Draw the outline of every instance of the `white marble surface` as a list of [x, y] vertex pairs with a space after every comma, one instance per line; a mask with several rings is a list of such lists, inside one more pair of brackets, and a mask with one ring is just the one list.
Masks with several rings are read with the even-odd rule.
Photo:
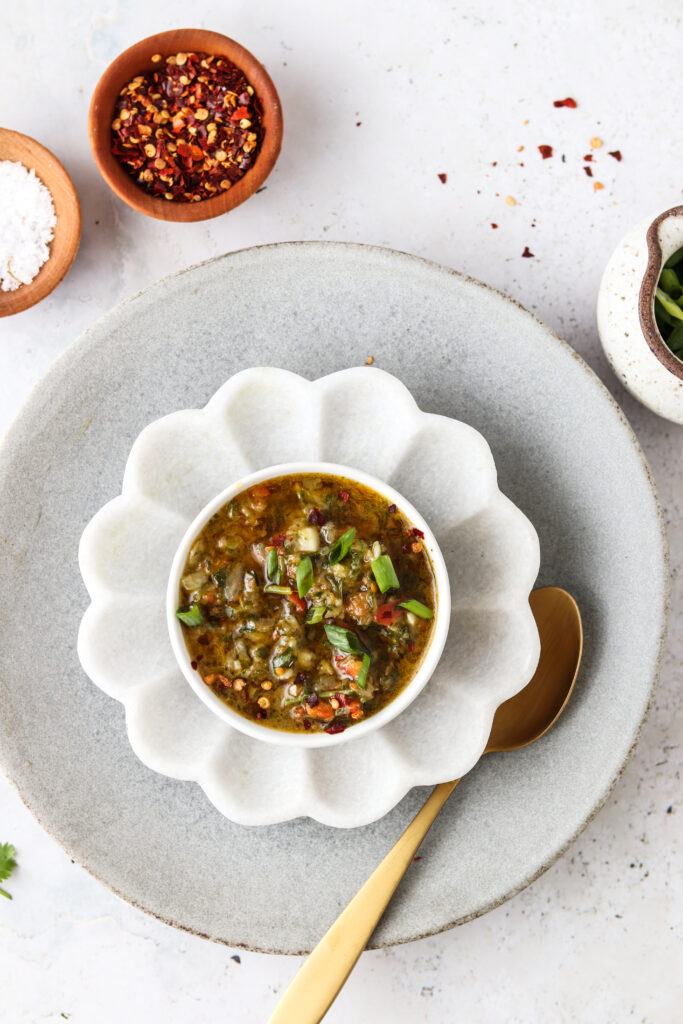
[[[583, 355], [622, 404], [646, 450], [669, 525], [673, 571], [672, 626], [656, 704], [633, 759], [604, 808], [565, 856], [527, 891], [489, 915], [452, 932], [401, 947], [366, 954], [328, 1017], [330, 1022], [561, 1022], [675, 1024], [681, 1006], [681, 610], [683, 432], [639, 406], [616, 382], [598, 345], [594, 307], [601, 271], [619, 237], [641, 217], [681, 202], [683, 139], [674, 119], [682, 37], [679, 5], [672, 0], [508, 4], [503, 1], [416, 4], [261, 0], [259, 4], [206, 3], [189, 11], [176, 0], [90, 4], [29, 1], [0, 13], [0, 45], [4, 66], [0, 124], [31, 134], [56, 152], [74, 178], [83, 206], [83, 240], [75, 265], [61, 287], [38, 307], [0, 323], [0, 427], [6, 428], [34, 383], [70, 341], [110, 306], [169, 272], [230, 249], [282, 239], [328, 238], [377, 243], [423, 255], [470, 273], [512, 294], [556, 329]], [[15, 899], [0, 906], [0, 1019], [11, 1024], [70, 1021], [91, 1024], [263, 1021], [297, 966], [295, 960], [233, 952], [166, 927], [118, 900], [68, 859], [25, 810], [8, 783], [0, 779], [0, 840], [16, 844], [20, 866], [7, 886]], [[265, 191], [221, 220], [195, 225], [165, 225], [136, 215], [108, 193], [89, 156], [86, 127], [88, 99], [101, 70], [123, 48], [146, 34], [189, 22], [233, 35], [264, 60], [279, 88], [285, 113], [285, 148]], [[605, 140], [593, 163], [593, 182], [581, 169], [592, 136]], [[578, 109], [554, 109], [552, 100], [575, 96]], [[555, 157], [542, 161], [537, 145], [552, 144]], [[621, 164], [605, 154], [620, 148]], [[535, 258], [520, 258], [527, 245]]]

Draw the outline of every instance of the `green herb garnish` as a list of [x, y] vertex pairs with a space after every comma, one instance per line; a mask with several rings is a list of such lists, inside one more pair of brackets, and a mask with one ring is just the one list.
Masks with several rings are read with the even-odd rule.
[[362, 689], [366, 689], [367, 677], [371, 660], [369, 654], [363, 655], [361, 670], [357, 678], [357, 683]]
[[266, 572], [269, 581], [275, 584], [279, 584], [281, 579], [281, 570], [279, 564], [278, 554], [276, 548], [271, 548], [268, 553], [266, 563]]
[[264, 593], [271, 594], [289, 595], [293, 592], [290, 587], [273, 584], [269, 584], [264, 587]]
[[[8, 879], [16, 867], [15, 852], [15, 848], [10, 843], [0, 844], [0, 882]], [[0, 887], [0, 894], [6, 898], [11, 900], [12, 896]]]
[[394, 589], [399, 588], [400, 584], [392, 562], [390, 556], [386, 555], [381, 555], [371, 562], [371, 568], [381, 593], [385, 593], [388, 589]]
[[313, 570], [311, 558], [306, 556], [298, 563], [296, 571], [296, 579], [298, 595], [301, 598], [305, 597], [313, 583]]
[[670, 257], [661, 272], [655, 295], [655, 302], [654, 306], [656, 323], [663, 340], [673, 354], [683, 361], [683, 271], [676, 269], [683, 260], [683, 247]]
[[306, 624], [316, 624], [322, 621], [324, 617], [326, 609], [324, 605], [314, 605], [309, 611], [305, 620]]
[[420, 602], [414, 599], [411, 599], [407, 601], [399, 603], [399, 607], [401, 607], [423, 619], [431, 619], [433, 616], [433, 611]]
[[203, 624], [204, 620], [203, 614], [199, 605], [195, 604], [188, 609], [180, 608], [176, 611], [176, 615], [186, 626], [193, 627]]
[[291, 666], [295, 658], [294, 651], [290, 648], [287, 649], [273, 658], [273, 667], [277, 668], [281, 667], [286, 668]]
[[338, 564], [348, 553], [355, 538], [356, 531], [353, 526], [343, 534], [331, 548], [328, 559], [330, 565]]

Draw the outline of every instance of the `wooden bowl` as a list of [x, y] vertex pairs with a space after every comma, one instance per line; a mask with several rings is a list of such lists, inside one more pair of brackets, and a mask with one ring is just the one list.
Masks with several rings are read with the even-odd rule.
[[[118, 56], [101, 77], [93, 94], [89, 114], [89, 136], [94, 158], [106, 182], [116, 194], [138, 212], [167, 221], [187, 222], [208, 219], [222, 214], [241, 204], [261, 186], [274, 166], [281, 147], [283, 120], [279, 97], [270, 76], [252, 54], [238, 43], [222, 34], [198, 29], [176, 29], [153, 35], [135, 44]], [[165, 57], [176, 52], [201, 52], [225, 57], [242, 70], [261, 101], [264, 135], [252, 167], [227, 191], [198, 203], [171, 201], [147, 193], [124, 168], [111, 150], [111, 125], [119, 92], [136, 75], [160, 67], [151, 62], [152, 55], [159, 53]]]
[[71, 266], [78, 248], [81, 231], [81, 213], [79, 200], [72, 181], [63, 166], [50, 151], [28, 136], [0, 127], [0, 160], [18, 161], [29, 169], [34, 169], [36, 175], [49, 190], [52, 196], [57, 220], [54, 230], [54, 237], [50, 245], [50, 256], [31, 283], [22, 285], [14, 291], [0, 291], [0, 317], [8, 316], [22, 311], [36, 304], [51, 292], [62, 280]]

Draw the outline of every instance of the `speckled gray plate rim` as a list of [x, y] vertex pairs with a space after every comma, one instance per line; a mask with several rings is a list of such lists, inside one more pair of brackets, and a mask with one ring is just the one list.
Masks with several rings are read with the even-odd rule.
[[310, 378], [365, 361], [368, 355], [407, 384], [421, 408], [461, 419], [479, 429], [492, 446], [502, 489], [530, 518], [539, 533], [543, 560], [538, 584], [564, 585], [580, 602], [586, 633], [584, 663], [571, 704], [556, 727], [536, 745], [514, 754], [488, 756], [462, 783], [440, 816], [374, 936], [371, 946], [384, 946], [431, 934], [478, 916], [516, 893], [551, 865], [602, 805], [635, 745], [653, 694], [665, 634], [668, 580], [664, 525], [643, 453], [619, 407], [577, 354], [531, 314], [502, 294], [438, 265], [389, 250], [337, 242], [271, 245], [222, 256], [158, 283], [109, 312], [59, 358], [27, 402], [0, 449], [0, 581], [5, 595], [21, 593], [21, 600], [3, 601], [0, 658], [0, 762], [29, 808], [66, 851], [123, 898], [171, 924], [218, 941], [264, 951], [294, 953], [310, 949], [395, 840], [426, 794], [414, 789], [381, 821], [359, 829], [340, 831], [304, 819], [250, 830], [227, 822], [193, 784], [166, 779], [143, 768], [129, 748], [121, 706], [90, 685], [77, 662], [74, 639], [87, 598], [77, 570], [78, 538], [93, 512], [118, 492], [129, 446], [146, 423], [175, 409], [202, 406], [223, 380], [248, 365], [278, 364]]

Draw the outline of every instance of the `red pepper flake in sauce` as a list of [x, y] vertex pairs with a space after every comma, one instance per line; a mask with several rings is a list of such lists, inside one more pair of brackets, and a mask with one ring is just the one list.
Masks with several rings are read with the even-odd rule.
[[593, 173], [591, 168], [587, 166], [584, 166], [583, 169], [587, 176], [592, 177]]
[[340, 500], [345, 504], [347, 504], [350, 498], [350, 492], [343, 490], [339, 490], [339, 496]]
[[578, 106], [576, 102], [572, 97], [568, 97], [562, 100], [557, 100], [553, 102], [553, 106], [557, 108], [561, 107], [565, 107], [574, 109]]
[[397, 508], [396, 504], [390, 504], [388, 507], [388, 513], [393, 514], [397, 512]]
[[447, 180], [447, 174], [445, 173], [438, 173], [437, 176], [440, 181], [442, 184], [446, 184]]
[[541, 155], [544, 160], [553, 157], [553, 147], [549, 145], [539, 145], [538, 148]]
[[112, 125], [112, 152], [141, 187], [154, 196], [177, 202], [199, 202], [229, 189], [252, 167], [263, 135], [261, 103], [242, 71], [225, 57], [200, 53], [177, 53], [164, 59], [155, 54], [155, 68], [133, 78], [122, 90], [117, 100]]
[[334, 722], [324, 730], [327, 734], [332, 735], [340, 733], [345, 730], [345, 725], [340, 722]]
[[522, 254], [522, 257], [529, 258], [533, 258], [534, 254], [529, 250], [528, 246], [525, 246], [525, 248]]
[[411, 532], [415, 536], [420, 538], [424, 538], [424, 532], [417, 528], [413, 528]]
[[622, 159], [622, 155], [619, 149], [614, 151], [608, 151], [608, 155], [609, 155], [619, 162], [621, 162]]
[[325, 525], [328, 521], [326, 516], [321, 512], [319, 508], [313, 508], [309, 513], [307, 517], [307, 522], [312, 525], [319, 526]]

